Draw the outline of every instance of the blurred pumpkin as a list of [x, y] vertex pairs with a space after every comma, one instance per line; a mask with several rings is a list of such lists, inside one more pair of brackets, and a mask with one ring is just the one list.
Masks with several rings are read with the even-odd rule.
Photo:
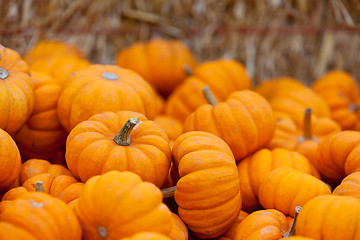
[[168, 236], [172, 239], [175, 240], [188, 240], [188, 235], [189, 235], [187, 226], [184, 223], [179, 216], [172, 212], [171, 214], [172, 218], [172, 227], [171, 231]]
[[170, 240], [173, 238], [170, 238], [162, 234], [151, 232], [140, 232], [142, 233], [138, 233], [130, 237], [124, 238], [119, 238], [122, 240]]
[[357, 172], [354, 172], [345, 177], [338, 186], [334, 189], [333, 194], [338, 195], [352, 196], [357, 198], [360, 199], [360, 173], [359, 171], [355, 171]]
[[170, 142], [170, 146], [172, 147], [176, 138], [182, 134], [183, 132], [183, 124], [175, 118], [165, 115], [159, 115], [154, 118], [154, 122], [156, 122], [165, 132], [169, 138]]

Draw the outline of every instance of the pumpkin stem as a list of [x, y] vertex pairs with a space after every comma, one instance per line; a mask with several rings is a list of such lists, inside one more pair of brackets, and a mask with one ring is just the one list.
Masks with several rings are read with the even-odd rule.
[[206, 86], [202, 88], [202, 90], [203, 94], [207, 101], [207, 102], [213, 106], [217, 105], [218, 103], [218, 102], [212, 93], [208, 85], [206, 85]]
[[97, 230], [99, 235], [101, 236], [99, 237], [106, 238], [107, 238], [108, 234], [108, 232], [106, 228], [102, 226], [99, 226]]
[[38, 181], [37, 183], [36, 181], [35, 188], [35, 192], [45, 192], [44, 188], [43, 181]]
[[303, 130], [303, 136], [305, 140], [311, 140], [313, 136], [312, 137], [311, 120], [311, 116], [312, 112], [311, 108], [307, 108], [305, 111], [304, 117]]
[[349, 109], [354, 112], [356, 112], [360, 110], [360, 103], [350, 103], [349, 105]]
[[132, 129], [141, 121], [137, 118], [130, 118], [121, 129], [118, 134], [114, 137], [113, 141], [119, 145], [123, 146], [127, 146], [131, 144], [131, 140], [130, 136]]
[[0, 78], [3, 80], [5, 80], [9, 75], [7, 70], [2, 68], [0, 68]]
[[188, 64], [184, 64], [183, 67], [183, 69], [186, 75], [189, 76], [193, 75], [193, 71], [192, 70]]
[[161, 189], [162, 195], [163, 193], [163, 198], [166, 198], [174, 196], [174, 194], [176, 190], [176, 188], [178, 187], [174, 186], [172, 187]]
[[103, 78], [107, 80], [117, 80], [118, 78], [119, 77], [115, 74], [111, 72], [104, 72], [102, 75]]
[[283, 236], [283, 238], [287, 238], [293, 236], [295, 232], [295, 227], [298, 215], [302, 208], [303, 207], [298, 206], [296, 207], [295, 208], [295, 213], [294, 218], [292, 224], [290, 228]]

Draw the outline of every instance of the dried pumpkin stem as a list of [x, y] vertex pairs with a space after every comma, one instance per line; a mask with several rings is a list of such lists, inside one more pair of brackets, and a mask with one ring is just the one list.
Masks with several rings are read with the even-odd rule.
[[163, 198], [168, 198], [174, 196], [174, 194], [176, 190], [176, 188], [178, 187], [174, 186], [172, 187], [161, 189], [162, 195], [163, 193]]
[[202, 90], [203, 94], [207, 101], [207, 102], [213, 106], [217, 105], [218, 103], [218, 102], [212, 93], [208, 85], [206, 85], [206, 86], [202, 88]]
[[192, 70], [188, 64], [184, 64], [183, 67], [183, 69], [186, 75], [189, 76], [193, 75], [193, 71]]
[[103, 78], [107, 80], [117, 80], [118, 78], [118, 77], [115, 73], [109, 72], [104, 72], [102, 75]]
[[97, 228], [98, 234], [101, 236], [99, 237], [106, 238], [107, 238], [108, 234], [108, 232], [106, 228], [102, 226], [101, 226]]
[[295, 232], [295, 227], [298, 215], [300, 212], [302, 208], [303, 207], [298, 206], [296, 208], [295, 206], [295, 211], [294, 218], [292, 224], [290, 228], [283, 236], [283, 238], [287, 238], [293, 236]]
[[35, 188], [35, 192], [45, 192], [44, 188], [43, 181], [38, 181], [37, 183], [36, 181]]
[[0, 68], [0, 79], [5, 80], [9, 75], [7, 70], [2, 68]]
[[312, 135], [311, 122], [311, 116], [312, 112], [311, 108], [307, 108], [305, 111], [304, 117], [303, 128], [303, 136], [305, 140], [310, 140], [314, 137]]
[[141, 121], [137, 118], [132, 118], [128, 120], [119, 132], [114, 138], [113, 141], [119, 145], [123, 146], [127, 146], [131, 144], [131, 139], [130, 137], [132, 129]]

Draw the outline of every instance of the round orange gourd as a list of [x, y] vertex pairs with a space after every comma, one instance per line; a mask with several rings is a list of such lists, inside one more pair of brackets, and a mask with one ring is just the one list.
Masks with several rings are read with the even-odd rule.
[[335, 120], [342, 128], [344, 130], [350, 130], [355, 128], [359, 122], [360, 117], [357, 105], [360, 103], [360, 97], [357, 83], [352, 77], [352, 76], [345, 72], [340, 70], [335, 70], [327, 73], [318, 79], [313, 83], [312, 89], [326, 101], [330, 108], [331, 114], [331, 118]]
[[243, 210], [251, 212], [260, 207], [260, 204], [258, 200], [258, 193], [263, 180], [274, 170], [281, 167], [289, 167], [302, 172], [307, 173], [319, 178], [319, 174], [313, 165], [309, 161], [308, 159], [299, 153], [285, 149], [277, 148], [272, 150], [266, 149], [262, 149], [256, 152], [252, 155], [239, 162], [237, 167], [239, 176], [241, 193], [243, 201]]
[[121, 240], [171, 240], [171, 239], [173, 240], [173, 238], [170, 238], [162, 234], [151, 232], [140, 232], [142, 233], [138, 233], [130, 237], [126, 238], [121, 238]]
[[311, 175], [286, 167], [282, 167], [274, 170], [264, 179], [259, 189], [258, 195], [260, 204], [266, 209], [275, 209], [280, 211], [286, 215], [295, 216], [295, 207], [304, 205], [308, 201], [313, 198], [320, 195], [331, 194], [329, 187], [325, 183]]
[[301, 88], [305, 87], [305, 85], [297, 79], [291, 77], [285, 76], [280, 77], [267, 79], [258, 84], [255, 88], [256, 93], [257, 92], [267, 99], [270, 99], [277, 94], [277, 93], [288, 89]]
[[219, 240], [230, 240], [234, 239], [235, 235], [237, 234], [237, 230], [239, 225], [249, 214], [246, 212], [242, 210], [241, 210], [239, 214], [237, 219], [236, 220], [226, 232], [216, 239]]
[[172, 219], [172, 227], [171, 231], [168, 236], [172, 239], [175, 240], [188, 240], [188, 235], [189, 235], [187, 226], [184, 223], [179, 216], [174, 213], [171, 213]]
[[144, 181], [148, 181], [153, 183], [159, 187], [161, 187], [167, 176], [170, 166], [171, 156], [171, 152], [168, 138], [164, 131], [154, 122], [149, 120], [143, 115], [139, 113], [127, 111], [121, 111], [116, 113], [108, 112], [97, 114], [77, 125], [69, 134], [66, 144], [66, 161], [69, 168], [76, 178], [80, 179], [84, 182], [93, 176], [101, 174], [111, 170], [116, 170], [123, 171], [127, 170], [139, 174]]
[[155, 94], [150, 85], [143, 80], [139, 75], [132, 71], [112, 65], [98, 65], [94, 64], [82, 69], [72, 74], [59, 99], [58, 106], [58, 115], [61, 123], [65, 129], [69, 131], [82, 121], [87, 120], [90, 116], [107, 111], [116, 112], [122, 110], [128, 110], [138, 112], [146, 115], [149, 119], [153, 119], [157, 111], [157, 107], [155, 99]]
[[31, 116], [27, 121], [15, 135], [15, 140], [17, 143], [23, 158], [27, 159], [32, 158], [41, 158], [50, 160], [57, 157], [58, 153], [64, 150], [67, 133], [60, 123], [57, 114], [57, 105], [60, 94], [61, 88], [54, 79], [49, 76], [48, 75], [32, 71], [31, 74], [31, 79], [34, 84], [35, 90], [35, 104]]
[[94, 239], [104, 239], [108, 238], [117, 239], [128, 237], [140, 232], [149, 231], [160, 233], [167, 235], [170, 233], [172, 226], [171, 213], [167, 207], [162, 202], [162, 195], [160, 190], [154, 185], [148, 182], [143, 182], [137, 174], [130, 172], [126, 172], [110, 171], [100, 176], [96, 176], [89, 179], [86, 183], [80, 195], [78, 202], [75, 206], [75, 211], [80, 221], [83, 231], [83, 238], [91, 240]]
[[196, 110], [200, 106], [207, 103], [204, 97], [201, 89], [205, 86], [208, 85], [212, 90], [215, 97], [218, 101], [224, 101], [232, 92], [251, 88], [251, 81], [246, 72], [245, 66], [233, 60], [220, 59], [215, 61], [205, 62], [200, 65], [194, 70], [194, 74], [186, 79], [182, 84], [180, 84], [168, 98], [165, 107], [165, 113], [178, 119], [183, 122], [189, 114]]
[[147, 81], [156, 88], [158, 92], [165, 96], [169, 95], [173, 90], [178, 85], [186, 78], [186, 74], [184, 70], [185, 66], [191, 69], [195, 68], [197, 63], [195, 58], [191, 52], [181, 41], [175, 40], [167, 40], [159, 38], [155, 38], [145, 42], [137, 42], [119, 52], [116, 58], [116, 64], [122, 67], [133, 70], [142, 76]]
[[14, 231], [17, 232], [19, 228], [24, 230], [35, 239], [40, 240], [56, 239], [67, 240], [72, 239], [77, 240], [81, 240], [81, 228], [78, 220], [72, 210], [62, 201], [48, 195], [48, 194], [37, 192], [34, 192], [25, 194], [16, 200], [12, 201], [0, 216], [0, 222], [12, 225], [12, 228], [5, 232], [0, 232], [0, 239], [9, 239], [8, 236], [15, 235]]
[[[258, 149], [265, 146], [271, 139], [275, 130], [275, 121], [271, 107], [265, 98], [255, 92], [248, 90], [234, 92], [230, 95], [225, 102], [217, 103], [216, 100], [211, 104], [206, 104], [201, 106], [194, 112], [188, 116], [184, 123], [184, 132], [195, 131], [203, 131], [211, 133], [221, 138], [228, 144], [232, 151], [237, 162], [252, 153]], [[209, 102], [214, 97], [209, 90], [204, 89], [205, 94]]]
[[29, 68], [26, 62], [21, 59], [18, 53], [13, 50], [0, 45], [0, 107], [1, 111], [0, 124], [0, 128], [11, 134], [17, 132], [30, 116], [32, 112], [34, 104], [34, 86], [30, 79]]
[[177, 137], [181, 135], [183, 132], [183, 126], [181, 122], [175, 118], [165, 115], [159, 115], [154, 118], [154, 122], [156, 122], [165, 132], [169, 138], [170, 142], [171, 147], [172, 146]]
[[296, 224], [295, 231], [296, 235], [317, 239], [330, 240], [349, 240], [358, 239], [360, 235], [360, 200], [354, 197], [347, 196], [323, 195], [312, 199], [305, 204], [299, 214]]
[[0, 157], [1, 161], [0, 168], [0, 192], [4, 191], [14, 183], [17, 179], [19, 175], [21, 164], [21, 159], [19, 151], [16, 144], [9, 134], [0, 128]]
[[181, 218], [197, 237], [206, 239], [218, 237], [228, 229], [235, 221], [241, 208], [241, 199], [238, 176], [234, 158], [230, 149], [224, 141], [212, 134], [204, 132], [188, 132], [179, 136], [175, 142], [173, 149], [173, 157], [174, 165], [178, 168], [180, 178], [176, 185], [175, 200], [179, 206], [178, 211]]
[[352, 173], [360, 170], [360, 161], [359, 157], [360, 151], [360, 132], [356, 131], [346, 130], [329, 136], [322, 141], [318, 146], [315, 159], [314, 164], [326, 181], [330, 183], [339, 183], [343, 178]]
[[360, 173], [359, 171], [355, 171], [357, 172], [354, 172], [345, 177], [339, 185], [334, 189], [333, 194], [338, 195], [352, 196], [357, 198], [360, 199]]
[[18, 240], [22, 239], [31, 240], [39, 240], [27, 231], [21, 228], [5, 222], [0, 222], [0, 239], [13, 240]]

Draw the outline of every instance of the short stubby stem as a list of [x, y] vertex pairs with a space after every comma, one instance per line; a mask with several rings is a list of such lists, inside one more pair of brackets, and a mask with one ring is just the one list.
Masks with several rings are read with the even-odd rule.
[[172, 187], [161, 189], [162, 195], [163, 193], [163, 198], [168, 198], [174, 196], [174, 194], [177, 188], [178, 187], [174, 186]]
[[119, 77], [115, 74], [111, 72], [104, 72], [102, 75], [103, 78], [107, 80], [117, 80], [118, 78]]
[[113, 141], [119, 145], [124, 146], [129, 146], [131, 143], [131, 139], [130, 137], [132, 129], [139, 123], [140, 123], [140, 120], [137, 118], [132, 118], [128, 120], [119, 132], [114, 138]]
[[0, 79], [5, 80], [9, 75], [7, 70], [2, 68], [0, 68]]
[[43, 182], [42, 181], [38, 181], [37, 183], [36, 181], [35, 187], [35, 191], [38, 192], [45, 192]]
[[212, 93], [208, 85], [206, 85], [206, 86], [202, 88], [202, 90], [203, 94], [207, 101], [207, 102], [213, 106], [217, 105], [218, 103], [218, 102]]

